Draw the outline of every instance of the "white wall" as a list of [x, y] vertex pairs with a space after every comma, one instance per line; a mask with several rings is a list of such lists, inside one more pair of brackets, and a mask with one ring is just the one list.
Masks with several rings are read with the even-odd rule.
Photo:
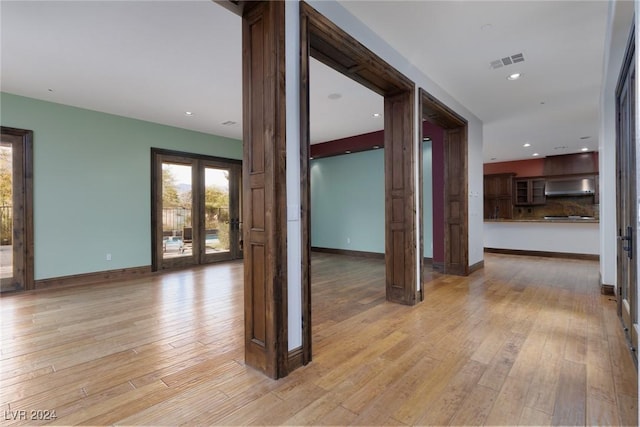
[[486, 248], [567, 253], [597, 255], [599, 254], [599, 223], [555, 222], [527, 222], [506, 221], [502, 222], [484, 222], [484, 244]]
[[[472, 265], [483, 260], [483, 225], [482, 212], [483, 206], [482, 137], [483, 133], [481, 121], [423, 73], [414, 66], [387, 43], [335, 1], [317, 0], [310, 0], [309, 4], [387, 62], [413, 81], [417, 87], [421, 87], [441, 101], [468, 121], [468, 145], [469, 163], [468, 167], [469, 197], [469, 264]], [[417, 123], [416, 126], [416, 151], [418, 146], [417, 137]]]
[[605, 56], [603, 66], [603, 79], [600, 103], [599, 164], [600, 194], [600, 267], [601, 283], [616, 286], [616, 274], [617, 229], [616, 222], [616, 129], [615, 106], [615, 91], [633, 18], [633, 3], [625, 1], [614, 1], [609, 4], [609, 14], [605, 44]]

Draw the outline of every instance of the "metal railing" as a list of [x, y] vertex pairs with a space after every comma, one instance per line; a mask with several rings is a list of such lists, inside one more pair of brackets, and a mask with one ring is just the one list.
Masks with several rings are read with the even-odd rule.
[[[162, 208], [162, 223], [164, 232], [174, 230], [181, 233], [185, 227], [192, 227], [192, 213], [191, 208], [176, 207]], [[217, 228], [220, 223], [229, 223], [229, 209], [225, 207], [205, 207], [205, 228]], [[175, 232], [175, 234], [167, 234], [170, 235], [182, 235]]]
[[0, 208], [0, 245], [12, 245], [13, 225], [13, 207], [10, 205], [2, 205]]

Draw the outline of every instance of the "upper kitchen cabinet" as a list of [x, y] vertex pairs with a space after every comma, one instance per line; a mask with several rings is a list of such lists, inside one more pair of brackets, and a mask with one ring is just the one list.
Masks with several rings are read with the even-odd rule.
[[545, 179], [537, 178], [523, 178], [521, 179], [515, 179], [514, 183], [515, 205], [521, 206], [530, 205], [544, 205], [546, 201], [545, 192]]
[[544, 161], [544, 176], [555, 176], [581, 174], [591, 174], [598, 173], [598, 152], [588, 152], [584, 153], [552, 156], [547, 156]]
[[513, 219], [513, 173], [507, 173], [505, 174], [493, 174], [484, 176], [484, 219]]
[[493, 174], [484, 176], [484, 198], [507, 197], [511, 198], [512, 192], [512, 184], [514, 173], [507, 173], [505, 174]]

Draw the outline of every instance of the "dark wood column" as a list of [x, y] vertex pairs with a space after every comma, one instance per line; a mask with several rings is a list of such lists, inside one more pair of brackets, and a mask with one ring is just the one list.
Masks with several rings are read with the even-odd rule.
[[385, 222], [386, 236], [385, 240], [386, 278], [386, 288], [387, 300], [394, 302], [411, 305], [417, 303], [416, 252], [417, 245], [416, 230], [416, 215], [415, 154], [413, 133], [414, 125], [414, 91], [407, 91], [397, 95], [385, 96]]
[[447, 130], [445, 134], [445, 257], [445, 274], [465, 275], [469, 274], [468, 265], [468, 252], [467, 187], [467, 140], [466, 126]]
[[243, 168], [244, 228], [243, 232], [245, 281], [244, 295], [245, 329], [245, 360], [247, 364], [260, 370], [272, 378], [278, 378], [287, 374], [287, 305], [286, 190], [285, 163], [285, 54], [284, 37], [285, 31], [284, 2], [258, 2], [246, 4], [243, 10], [243, 92], [244, 124], [243, 135], [244, 157]]
[[[469, 275], [468, 256], [468, 127], [467, 121], [438, 100], [420, 88], [421, 111], [422, 118], [428, 122], [439, 127], [444, 130], [444, 251], [444, 273], [458, 275]], [[434, 198], [434, 205], [439, 202]]]

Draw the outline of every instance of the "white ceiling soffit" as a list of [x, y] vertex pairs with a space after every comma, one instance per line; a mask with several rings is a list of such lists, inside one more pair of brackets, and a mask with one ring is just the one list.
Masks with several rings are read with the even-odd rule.
[[[598, 103], [602, 78], [605, 33], [608, 6], [606, 1], [350, 1], [339, 2], [483, 121], [484, 162], [530, 158], [534, 151], [543, 156], [578, 152], [583, 146], [596, 150], [598, 146]], [[522, 52], [525, 61], [498, 68], [491, 68], [491, 62]], [[521, 73], [522, 77], [514, 82], [506, 79], [511, 73]], [[564, 153], [552, 148], [566, 145]], [[524, 149], [523, 143], [531, 143], [531, 148]]]
[[[1, 55], [2, 91], [19, 95], [238, 139], [242, 138], [241, 18], [209, 0], [193, 1], [6, 1], [0, 2], [1, 22]], [[382, 118], [371, 118], [374, 112], [382, 113], [383, 102], [380, 96], [316, 61], [311, 62], [311, 136], [315, 143], [383, 129]], [[341, 94], [340, 99], [329, 99], [329, 94]]]
[[[209, 0], [196, 1], [41, 1], [1, 1], [2, 90], [10, 93], [241, 139], [241, 18]], [[484, 161], [522, 159], [532, 154], [521, 146], [528, 141], [540, 155], [563, 154], [552, 148], [566, 145], [566, 152], [575, 152], [584, 146], [597, 149], [597, 106], [601, 81], [607, 6], [605, 1], [512, 1], [508, 2], [460, 1], [345, 1], [343, 5], [484, 121]], [[370, 115], [382, 110], [382, 99], [366, 89], [312, 60], [311, 77], [311, 140], [326, 141], [383, 128]], [[526, 61], [492, 70], [491, 61], [522, 53]], [[507, 81], [506, 76], [517, 71], [524, 75], [517, 81]], [[334, 93], [344, 95], [337, 99], [328, 99]]]

